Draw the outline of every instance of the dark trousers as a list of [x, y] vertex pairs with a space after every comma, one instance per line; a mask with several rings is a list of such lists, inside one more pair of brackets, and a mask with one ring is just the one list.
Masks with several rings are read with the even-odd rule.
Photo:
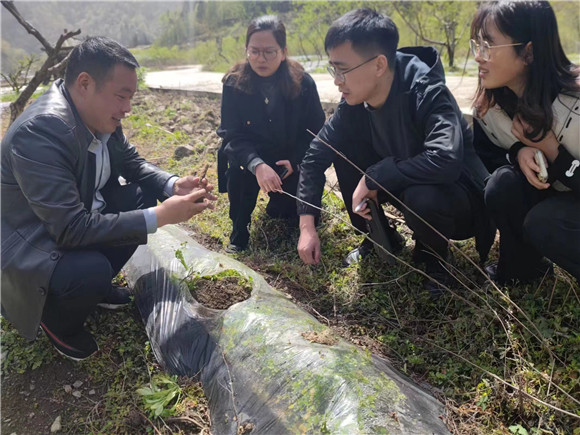
[[[59, 336], [63, 337], [77, 333], [83, 326], [86, 319], [95, 309], [98, 303], [102, 302], [112, 289], [111, 281], [119, 272], [137, 248], [136, 244], [119, 247], [96, 247], [92, 249], [73, 250], [65, 252], [56, 267], [51, 278], [49, 289], [41, 321], [52, 331]], [[153, 197], [146, 197], [137, 185], [131, 184], [124, 186], [120, 186], [109, 193], [106, 198], [107, 204], [103, 214], [147, 208], [155, 205], [157, 200]]]
[[500, 247], [497, 273], [499, 281], [520, 280], [525, 281], [536, 277], [544, 268], [540, 260], [545, 256], [566, 270], [580, 281], [580, 200], [570, 192], [559, 192], [553, 189], [539, 190], [530, 185], [519, 168], [505, 166], [496, 170], [488, 180], [485, 190], [485, 202], [500, 232]]
[[[442, 258], [446, 258], [448, 251], [448, 243], [406, 208], [407, 207], [449, 239], [461, 240], [474, 236], [476, 231], [476, 221], [473, 200], [474, 194], [460, 183], [456, 182], [451, 184], [429, 185], [412, 185], [401, 191], [391, 193], [395, 196], [396, 200], [380, 189], [377, 195], [380, 203], [389, 202], [403, 213], [406, 224], [413, 232], [417, 243], [414, 257], [415, 261], [428, 261], [433, 258], [430, 254], [422, 255], [423, 246], [429, 248]], [[365, 219], [356, 214], [352, 210], [352, 195], [362, 176], [353, 166], [341, 158], [337, 158], [334, 163], [341, 192], [352, 224], [361, 231], [367, 233]], [[368, 155], [361, 154], [355, 155], [351, 158], [363, 171], [381, 158], [367, 150]]]
[[[227, 171], [227, 188], [230, 205], [229, 216], [232, 222], [232, 232], [230, 236], [230, 243], [242, 247], [246, 247], [249, 240], [249, 235], [248, 226], [250, 222], [252, 213], [255, 208], [260, 188], [257, 182], [256, 176], [247, 170], [243, 170], [232, 165]], [[268, 194], [269, 200], [266, 210], [267, 214], [271, 217], [289, 219], [297, 217], [296, 200], [290, 196], [280, 193], [273, 192]], [[294, 172], [290, 176], [283, 180], [282, 186], [283, 190], [295, 196], [296, 194], [298, 179], [298, 173]]]

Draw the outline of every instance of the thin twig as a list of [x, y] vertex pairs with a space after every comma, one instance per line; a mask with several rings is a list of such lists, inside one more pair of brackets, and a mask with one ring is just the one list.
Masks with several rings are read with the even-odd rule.
[[[537, 326], [519, 306], [489, 278], [482, 268], [478, 265], [453, 242], [436, 229], [428, 222], [420, 216], [372, 177], [370, 176], [342, 153], [329, 144], [312, 131], [307, 129], [309, 133], [347, 162], [363, 175], [373, 182], [394, 201], [417, 218], [436, 234], [446, 241], [449, 246], [453, 246], [458, 250], [459, 254], [475, 267], [477, 271], [481, 274], [502, 297], [506, 301], [514, 307], [529, 323], [537, 333], [537, 335], [533, 333], [530, 329], [513, 316], [517, 321], [537, 339], [549, 354], [552, 361], [555, 357], [554, 354], [547, 344], [545, 338]], [[455, 295], [449, 288], [421, 271], [417, 270], [424, 276], [444, 289]], [[393, 257], [401, 262], [403, 261], [385, 250]], [[381, 246], [370, 239], [376, 246]], [[505, 311], [510, 312], [502, 307]], [[464, 298], [461, 299], [467, 302]]]
[[391, 304], [391, 306], [395, 315], [399, 328], [401, 327], [401, 323], [397, 313], [397, 311], [394, 305], [393, 301], [391, 297], [390, 292], [387, 292], [388, 297]]
[[552, 290], [549, 301], [549, 302], [547, 310], [549, 314], [550, 313], [551, 307], [552, 302], [556, 287], [556, 285], [558, 281], [559, 280], [555, 279], [554, 282], [552, 289]]
[[138, 411], [142, 417], [146, 419], [153, 428], [158, 435], [162, 435], [162, 434], [157, 428], [154, 424], [143, 412], [139, 411]]
[[557, 407], [546, 402], [530, 394], [482, 367], [474, 363], [457, 353], [443, 347], [430, 340], [423, 337], [417, 337], [418, 340], [423, 341], [431, 345], [460, 359], [476, 368], [505, 385], [511, 388], [535, 402], [573, 418], [580, 420], [580, 416], [573, 413]]
[[177, 417], [171, 417], [166, 419], [167, 423], [183, 422], [187, 422], [192, 423], [199, 427], [200, 429], [206, 426], [206, 424], [200, 420], [187, 416], [179, 416]]

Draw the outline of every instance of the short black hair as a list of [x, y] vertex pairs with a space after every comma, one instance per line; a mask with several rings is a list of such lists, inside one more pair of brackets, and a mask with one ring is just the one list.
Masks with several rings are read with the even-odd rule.
[[129, 50], [110, 38], [101, 36], [87, 38], [73, 49], [69, 57], [65, 73], [65, 86], [70, 87], [82, 72], [87, 72], [95, 81], [98, 88], [102, 85], [115, 65], [122, 64], [130, 68], [135, 69], [139, 67], [138, 62]]
[[377, 54], [381, 54], [385, 55], [389, 63], [389, 68], [393, 69], [399, 38], [398, 30], [394, 22], [389, 17], [369, 8], [360, 8], [348, 12], [333, 22], [326, 35], [325, 42], [325, 50], [326, 52], [346, 42], [350, 41], [354, 50], [361, 55], [370, 56]]

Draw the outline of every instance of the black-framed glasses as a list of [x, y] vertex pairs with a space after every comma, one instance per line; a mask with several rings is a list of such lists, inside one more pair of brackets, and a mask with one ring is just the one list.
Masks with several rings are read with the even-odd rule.
[[516, 46], [523, 45], [524, 43], [505, 44], [499, 45], [495, 45], [491, 46], [487, 41], [484, 40], [483, 39], [479, 45], [474, 39], [470, 39], [470, 47], [472, 54], [476, 57], [479, 50], [479, 55], [483, 61], [490, 61], [490, 53], [491, 49], [503, 47]]
[[345, 82], [346, 78], [345, 75], [350, 72], [364, 65], [378, 57], [378, 54], [351, 68], [344, 71], [338, 71], [334, 65], [328, 65], [327, 70], [332, 77], [340, 82]]
[[261, 56], [267, 61], [274, 60], [277, 56], [280, 49], [268, 48], [264, 50], [260, 50], [256, 48], [247, 48], [246, 52], [248, 59], [253, 60], [257, 60]]

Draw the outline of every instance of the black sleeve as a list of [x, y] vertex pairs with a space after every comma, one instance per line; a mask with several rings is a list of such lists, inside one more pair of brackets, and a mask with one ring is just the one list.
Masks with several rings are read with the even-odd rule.
[[302, 130], [296, 133], [297, 140], [297, 144], [293, 161], [291, 163], [296, 170], [303, 159], [310, 144], [314, 137], [307, 131], [309, 130], [317, 135], [324, 124], [326, 116], [322, 107], [316, 85], [313, 79], [309, 76], [305, 75], [304, 79], [306, 83], [302, 110], [306, 111], [303, 119], [305, 120], [304, 125], [298, 127]]
[[244, 133], [243, 120], [240, 116], [239, 99], [233, 87], [226, 84], [223, 85], [221, 108], [221, 122], [216, 134], [223, 138], [222, 148], [230, 161], [238, 165], [247, 166], [255, 157], [260, 157], [257, 151], [257, 143]]
[[340, 152], [344, 143], [350, 141], [348, 131], [345, 127], [345, 122], [342, 107], [345, 103], [341, 103], [335, 113], [324, 125], [320, 131], [317, 138], [312, 141], [309, 148], [304, 157], [300, 166], [299, 182], [297, 192], [297, 210], [299, 215], [309, 214], [316, 215], [320, 214], [319, 210], [307, 204], [311, 204], [317, 207], [321, 207], [321, 201], [326, 179], [325, 174], [326, 169], [331, 165], [336, 157], [336, 153], [326, 145], [322, 141], [332, 145], [334, 149]]
[[556, 180], [559, 181], [571, 189], [577, 197], [580, 197], [580, 160], [575, 159], [561, 144], [558, 149], [558, 155], [554, 161], [548, 168], [548, 182], [551, 183]]
[[474, 139], [474, 149], [482, 161], [489, 172], [492, 173], [498, 168], [513, 163], [508, 160], [508, 152], [504, 149], [494, 144], [487, 136], [480, 125], [478, 120], [474, 119], [473, 123]]

